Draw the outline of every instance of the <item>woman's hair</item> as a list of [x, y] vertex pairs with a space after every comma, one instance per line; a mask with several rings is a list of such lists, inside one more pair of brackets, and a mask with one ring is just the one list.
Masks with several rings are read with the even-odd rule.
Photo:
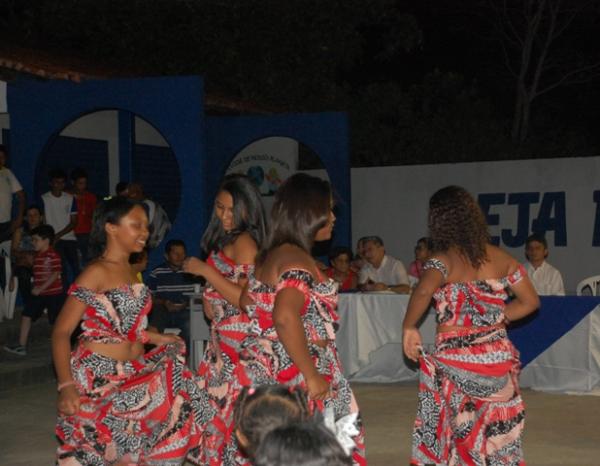
[[258, 466], [352, 466], [352, 459], [344, 451], [332, 432], [321, 422], [312, 419], [312, 421], [296, 423], [274, 429], [267, 434], [257, 449], [253, 464]]
[[89, 244], [92, 257], [99, 257], [104, 251], [107, 244], [107, 238], [105, 228], [106, 223], [117, 225], [123, 217], [127, 215], [134, 207], [138, 206], [145, 210], [142, 203], [126, 198], [117, 196], [101, 202], [96, 208], [93, 215], [92, 225], [92, 229], [90, 233]]
[[490, 241], [488, 227], [483, 213], [474, 198], [464, 188], [456, 186], [449, 186], [439, 190], [431, 197], [429, 205], [429, 231], [434, 252], [445, 252], [454, 247], [467, 258], [473, 267], [478, 268], [487, 260], [486, 247]]
[[282, 385], [264, 385], [256, 388], [244, 387], [236, 401], [234, 413], [235, 429], [247, 439], [247, 445], [243, 448], [251, 458], [266, 434], [275, 428], [295, 422], [307, 420], [310, 414], [306, 393], [299, 388], [291, 390]]
[[296, 245], [310, 254], [317, 232], [326, 225], [329, 219], [331, 209], [332, 191], [329, 182], [303, 173], [298, 173], [287, 179], [280, 187], [275, 196], [275, 201], [271, 211], [270, 224], [270, 233], [259, 258], [259, 262], [263, 261], [268, 252], [281, 245], [287, 243]]
[[207, 253], [220, 250], [227, 245], [233, 243], [239, 235], [245, 232], [249, 233], [259, 248], [263, 244], [266, 234], [265, 215], [260, 193], [256, 187], [247, 176], [239, 174], [230, 174], [225, 177], [219, 187], [217, 193], [225, 191], [231, 195], [233, 200], [233, 217], [234, 229], [229, 232], [225, 231], [220, 220], [216, 215], [214, 209], [208, 226], [201, 240], [201, 247]]

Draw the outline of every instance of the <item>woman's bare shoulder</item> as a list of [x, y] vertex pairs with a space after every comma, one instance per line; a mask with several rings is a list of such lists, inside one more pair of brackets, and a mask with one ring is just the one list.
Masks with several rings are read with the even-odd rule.
[[516, 259], [506, 251], [499, 247], [492, 245], [487, 245], [487, 252], [489, 261], [494, 267], [500, 275], [508, 275], [516, 271], [519, 266], [519, 261]]

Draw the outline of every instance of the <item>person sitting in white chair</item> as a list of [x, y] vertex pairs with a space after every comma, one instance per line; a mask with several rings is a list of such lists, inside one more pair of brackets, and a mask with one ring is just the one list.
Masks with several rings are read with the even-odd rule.
[[562, 276], [560, 272], [546, 261], [549, 252], [546, 239], [542, 234], [534, 233], [528, 237], [526, 241], [525, 254], [528, 262], [524, 265], [536, 291], [540, 295], [554, 295], [565, 296], [565, 291]]

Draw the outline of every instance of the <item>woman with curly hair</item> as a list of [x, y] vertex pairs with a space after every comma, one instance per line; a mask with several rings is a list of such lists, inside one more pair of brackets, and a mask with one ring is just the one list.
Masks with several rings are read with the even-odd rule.
[[[483, 464], [524, 465], [521, 443], [524, 420], [524, 405], [520, 395], [517, 378], [519, 367], [518, 353], [507, 337], [506, 325], [531, 313], [539, 306], [539, 300], [523, 266], [507, 253], [489, 243], [489, 235], [484, 216], [475, 200], [464, 188], [449, 185], [431, 196], [429, 207], [429, 226], [434, 255], [425, 263], [422, 277], [410, 300], [403, 326], [403, 349], [408, 358], [420, 362], [419, 406], [414, 428], [411, 464], [479, 465]], [[424, 353], [417, 323], [434, 298], [438, 324], [435, 348], [431, 354]], [[514, 297], [507, 305], [507, 288], [511, 290]]]

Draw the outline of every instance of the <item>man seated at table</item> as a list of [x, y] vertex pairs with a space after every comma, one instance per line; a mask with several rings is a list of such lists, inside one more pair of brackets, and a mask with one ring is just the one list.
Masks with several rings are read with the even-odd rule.
[[528, 262], [524, 265], [536, 291], [540, 295], [554, 295], [565, 296], [563, 280], [560, 272], [546, 261], [549, 252], [546, 239], [542, 234], [534, 233], [527, 238], [526, 243], [525, 254]]
[[167, 242], [165, 249], [165, 257], [166, 261], [151, 271], [146, 284], [153, 294], [153, 307], [151, 317], [151, 324], [161, 332], [166, 328], [177, 328], [181, 330], [180, 336], [184, 339], [188, 348], [190, 343], [189, 339], [190, 331], [190, 316], [189, 297], [184, 293], [193, 293], [195, 284], [200, 282], [192, 275], [185, 273], [182, 268], [186, 255], [186, 246], [182, 240], [174, 239]]
[[401, 261], [393, 257], [386, 254], [383, 241], [379, 236], [371, 236], [363, 239], [364, 257], [366, 263], [361, 269], [359, 273], [359, 288], [362, 291], [382, 291], [389, 290], [398, 293], [408, 293], [410, 289], [408, 276], [405, 268]]

